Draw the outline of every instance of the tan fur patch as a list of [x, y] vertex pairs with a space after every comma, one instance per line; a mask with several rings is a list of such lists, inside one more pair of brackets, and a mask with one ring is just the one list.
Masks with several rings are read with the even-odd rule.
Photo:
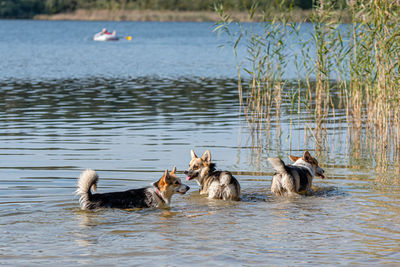
[[158, 184], [159, 190], [162, 191], [166, 191], [166, 190], [168, 186], [168, 185], [165, 181], [164, 179], [160, 179], [159, 183]]
[[166, 190], [168, 186], [168, 177], [169, 175], [167, 169], [164, 174], [161, 178], [158, 183], [158, 188], [159, 186], [160, 191], [166, 191]]
[[300, 157], [289, 155], [289, 158], [294, 162], [295, 162], [299, 159], [302, 157]]

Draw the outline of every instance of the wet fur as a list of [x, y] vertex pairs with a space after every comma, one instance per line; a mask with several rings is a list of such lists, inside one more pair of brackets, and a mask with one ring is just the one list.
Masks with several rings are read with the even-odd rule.
[[236, 200], [236, 201], [240, 200], [240, 185], [236, 178], [228, 171], [222, 171], [216, 170], [214, 163], [211, 163], [211, 155], [209, 150], [205, 151], [202, 157], [198, 158], [192, 149], [191, 151], [191, 156], [192, 158], [190, 162], [189, 167], [185, 172], [185, 175], [188, 175], [187, 180], [195, 179], [200, 187], [200, 194], [206, 195], [211, 199]]
[[272, 179], [271, 187], [271, 191], [276, 195], [293, 195], [301, 193], [309, 193], [311, 190], [313, 178], [314, 176], [318, 176], [324, 179], [324, 170], [320, 168], [316, 159], [312, 157], [307, 150], [302, 157], [289, 156], [291, 160], [295, 163], [291, 165], [287, 165], [279, 158], [268, 158], [269, 162], [271, 163], [274, 168], [276, 172]]
[[82, 210], [90, 210], [98, 208], [119, 208], [123, 209], [130, 208], [139, 208], [160, 207], [169, 206], [171, 198], [174, 193], [179, 193], [184, 194], [189, 188], [189, 187], [181, 183], [179, 178], [175, 174], [176, 169], [175, 167], [170, 174], [167, 169], [159, 181], [153, 183], [152, 186], [143, 188], [129, 190], [120, 192], [100, 193], [92, 194], [91, 189], [96, 190], [99, 177], [95, 171], [88, 169], [81, 174], [78, 180], [78, 187], [75, 193], [80, 196], [79, 202]]

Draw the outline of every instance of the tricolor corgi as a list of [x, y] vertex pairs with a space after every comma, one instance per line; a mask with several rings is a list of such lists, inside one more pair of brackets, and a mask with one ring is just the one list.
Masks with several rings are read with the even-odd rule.
[[200, 194], [208, 195], [208, 198], [214, 199], [233, 200], [240, 200], [240, 184], [232, 174], [228, 171], [224, 171], [216, 170], [214, 163], [211, 163], [211, 154], [209, 150], [206, 150], [202, 156], [198, 158], [193, 150], [191, 150], [191, 160], [189, 164], [189, 168], [184, 172], [187, 176], [186, 181], [194, 179], [196, 180], [200, 187]]
[[95, 171], [89, 169], [84, 171], [80, 176], [78, 182], [78, 188], [75, 193], [80, 196], [79, 202], [82, 210], [90, 210], [98, 208], [118, 208], [122, 209], [131, 208], [166, 207], [168, 207], [170, 203], [172, 195], [176, 193], [185, 194], [190, 189], [189, 186], [182, 184], [180, 179], [175, 175], [176, 167], [169, 173], [167, 169], [161, 178], [149, 187], [128, 190], [120, 192], [98, 193], [92, 194], [91, 189], [96, 190], [99, 177]]
[[324, 179], [324, 170], [318, 165], [318, 161], [310, 155], [310, 154], [307, 150], [302, 157], [288, 156], [295, 163], [291, 165], [287, 165], [279, 158], [268, 158], [268, 160], [272, 165], [276, 172], [272, 179], [271, 190], [274, 194], [279, 195], [289, 195], [303, 193], [307, 193], [311, 191], [312, 181], [314, 176], [318, 176]]

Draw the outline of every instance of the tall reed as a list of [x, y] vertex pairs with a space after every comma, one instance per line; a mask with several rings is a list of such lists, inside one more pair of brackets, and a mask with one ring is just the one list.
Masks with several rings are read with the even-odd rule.
[[[399, 72], [400, 52], [400, 1], [368, 0], [349, 0], [347, 10], [351, 13], [352, 23], [342, 26], [336, 11], [336, 0], [317, 0], [313, 9], [311, 38], [301, 37], [300, 29], [303, 25], [290, 22], [290, 10], [285, 10], [285, 19], [278, 16], [271, 21], [265, 21], [260, 25], [247, 25], [236, 23], [238, 31], [232, 31], [232, 21], [220, 5], [219, 10], [222, 19], [216, 29], [224, 29], [231, 38], [236, 58], [239, 81], [238, 89], [245, 116], [253, 132], [260, 133], [262, 129], [268, 129], [273, 115], [279, 117], [283, 98], [289, 98], [292, 104], [291, 112], [295, 110], [293, 103], [297, 101], [297, 114], [303, 108], [313, 119], [308, 129], [317, 147], [328, 150], [331, 143], [327, 138], [327, 127], [336, 121], [335, 115], [337, 110], [345, 110], [346, 123], [348, 131], [349, 148], [354, 151], [371, 153], [376, 161], [376, 166], [383, 171], [388, 167], [388, 163], [398, 160], [400, 153], [400, 80]], [[293, 82], [285, 80], [285, 70], [289, 62], [294, 62], [297, 73], [297, 90], [293, 89]], [[238, 60], [239, 42], [246, 47], [248, 61], [243, 64]], [[243, 82], [243, 70], [250, 78], [250, 82]], [[250, 12], [253, 16], [258, 10], [255, 4]], [[292, 51], [292, 47], [301, 47], [300, 52]], [[262, 26], [262, 31], [253, 29]], [[337, 95], [340, 101], [334, 100]]]
[[[356, 129], [364, 128], [366, 145], [370, 151], [376, 151], [378, 155], [386, 155], [385, 159], [376, 157], [376, 162], [385, 162], [388, 157], [393, 159], [393, 155], [400, 152], [399, 148], [400, 140], [399, 132], [400, 128], [399, 114], [400, 78], [399, 73], [400, 51], [400, 19], [399, 15], [400, 5], [399, 1], [389, 1], [376, 0], [372, 1], [350, 1], [349, 6], [353, 16], [353, 30], [349, 66], [350, 73], [349, 90], [350, 99], [347, 106]], [[383, 163], [382, 170], [387, 167]]]
[[[231, 21], [230, 16], [226, 14], [222, 5], [217, 5], [216, 9], [220, 15], [221, 21], [217, 24], [216, 31], [223, 31], [227, 33], [230, 38], [236, 60], [238, 77], [239, 78], [238, 89], [241, 105], [244, 110], [244, 114], [249, 124], [251, 132], [258, 141], [264, 133], [269, 134], [269, 127], [274, 112], [277, 121], [280, 119], [280, 114], [282, 99], [282, 93], [285, 83], [283, 75], [288, 62], [288, 41], [291, 29], [288, 25], [288, 20], [283, 18], [275, 18], [273, 22], [253, 25], [246, 25], [237, 22]], [[247, 56], [245, 62], [238, 62], [238, 44], [245, 41]], [[254, 4], [249, 11], [250, 18], [253, 18], [257, 9], [257, 4]], [[243, 72], [250, 78], [245, 84], [242, 80]], [[261, 12], [264, 19], [271, 16], [266, 12]], [[285, 6], [284, 0], [280, 5]], [[232, 31], [232, 28], [236, 29], [236, 33]]]

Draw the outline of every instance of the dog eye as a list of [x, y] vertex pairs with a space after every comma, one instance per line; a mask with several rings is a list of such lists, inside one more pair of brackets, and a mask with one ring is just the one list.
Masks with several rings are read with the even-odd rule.
[[177, 185], [179, 185], [179, 182], [177, 181], [174, 183]]
[[192, 168], [197, 169], [200, 167], [198, 165], [193, 165], [195, 166]]

